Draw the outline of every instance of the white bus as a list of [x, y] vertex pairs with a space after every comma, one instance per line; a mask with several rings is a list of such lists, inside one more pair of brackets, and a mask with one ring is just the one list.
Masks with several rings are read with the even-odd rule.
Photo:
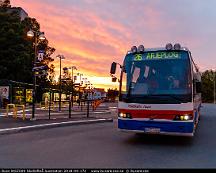
[[[196, 65], [193, 60], [191, 53], [188, 49], [178, 44], [173, 45], [169, 43], [163, 48], [157, 48], [145, 49], [143, 45], [138, 46], [140, 47], [133, 46], [126, 56], [122, 65], [120, 65], [121, 69], [119, 94], [118, 113], [118, 129], [125, 131], [130, 131], [154, 134], [183, 135], [181, 136], [193, 136], [199, 120], [201, 103], [201, 75]], [[114, 62], [113, 61], [110, 72], [114, 78], [115, 70], [118, 63]]]

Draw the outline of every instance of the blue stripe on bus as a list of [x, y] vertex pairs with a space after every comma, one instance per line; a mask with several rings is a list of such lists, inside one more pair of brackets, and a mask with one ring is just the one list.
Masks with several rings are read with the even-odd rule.
[[158, 121], [148, 120], [150, 121], [126, 120], [118, 119], [118, 127], [119, 129], [132, 130], [145, 131], [145, 128], [160, 128], [160, 131], [163, 132], [170, 132], [187, 133], [191, 133], [193, 132], [194, 124], [193, 122], [170, 122]]

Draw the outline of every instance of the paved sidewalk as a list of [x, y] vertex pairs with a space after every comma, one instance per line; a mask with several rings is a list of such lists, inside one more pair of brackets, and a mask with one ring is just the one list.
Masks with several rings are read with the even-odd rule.
[[64, 108], [59, 113], [57, 109], [52, 110], [51, 113], [50, 120], [49, 118], [49, 114], [48, 110], [39, 108], [36, 109], [36, 113], [35, 116], [36, 120], [30, 120], [31, 116], [31, 108], [27, 108], [26, 111], [26, 115], [27, 119], [26, 120], [22, 120], [22, 111], [18, 111], [18, 118], [16, 119], [12, 117], [13, 113], [14, 112], [9, 112], [9, 116], [8, 117], [4, 116], [6, 115], [5, 111], [1, 112], [0, 121], [0, 135], [2, 134], [6, 134], [17, 133], [17, 132], [33, 130], [40, 129], [57, 127], [73, 125], [82, 124], [96, 123], [107, 122], [112, 122], [115, 115], [115, 112], [113, 115], [113, 111], [112, 109], [110, 110], [108, 106], [103, 105], [94, 111], [90, 111], [89, 113], [89, 117], [87, 117], [87, 110], [80, 111], [76, 111], [72, 110], [71, 114], [71, 118], [69, 118], [69, 113], [68, 109]]

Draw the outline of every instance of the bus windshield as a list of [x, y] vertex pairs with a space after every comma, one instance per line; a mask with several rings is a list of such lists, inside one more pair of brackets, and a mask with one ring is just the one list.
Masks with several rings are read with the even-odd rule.
[[[190, 65], [189, 60], [188, 53], [184, 51], [180, 52], [175, 52], [172, 54], [164, 54], [160, 52], [161, 54], [157, 54], [158, 52], [153, 54], [148, 52], [142, 55], [133, 55], [129, 60], [125, 61], [126, 81], [126, 94], [131, 97], [135, 96], [164, 95], [186, 95], [191, 93], [191, 82]], [[164, 55], [164, 58], [161, 56]], [[157, 56], [159, 55], [159, 59]]]

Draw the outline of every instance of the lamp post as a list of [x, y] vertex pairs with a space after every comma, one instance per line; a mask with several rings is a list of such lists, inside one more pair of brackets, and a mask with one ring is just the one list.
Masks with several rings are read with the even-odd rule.
[[62, 55], [57, 55], [57, 58], [61, 59], [60, 60], [60, 71], [59, 84], [59, 113], [61, 110], [61, 101], [62, 87], [61, 74], [61, 60], [66, 58]]
[[73, 70], [77, 70], [76, 66], [72, 66], [68, 68], [71, 69], [71, 73], [72, 85], [72, 108], [73, 106], [73, 88], [74, 84], [73, 86], [74, 82], [73, 75]]
[[[31, 38], [34, 38], [34, 56], [33, 67], [37, 66], [36, 65], [37, 58], [38, 54], [37, 48], [38, 44], [38, 40], [44, 40], [46, 39], [44, 35], [44, 32], [30, 30], [27, 32], [27, 36]], [[35, 107], [36, 97], [35, 99], [36, 95], [36, 76], [34, 70], [33, 72], [33, 86], [32, 99], [33, 97], [32, 102], [32, 115], [31, 120], [35, 120]]]
[[80, 76], [80, 80], [79, 91], [79, 101], [81, 98], [80, 87], [82, 86], [81, 77], [84, 75], [80, 73], [77, 73], [77, 76]]
[[77, 70], [76, 66], [72, 66], [68, 68], [71, 69], [71, 73], [72, 83], [74, 82], [73, 77], [73, 70]]

